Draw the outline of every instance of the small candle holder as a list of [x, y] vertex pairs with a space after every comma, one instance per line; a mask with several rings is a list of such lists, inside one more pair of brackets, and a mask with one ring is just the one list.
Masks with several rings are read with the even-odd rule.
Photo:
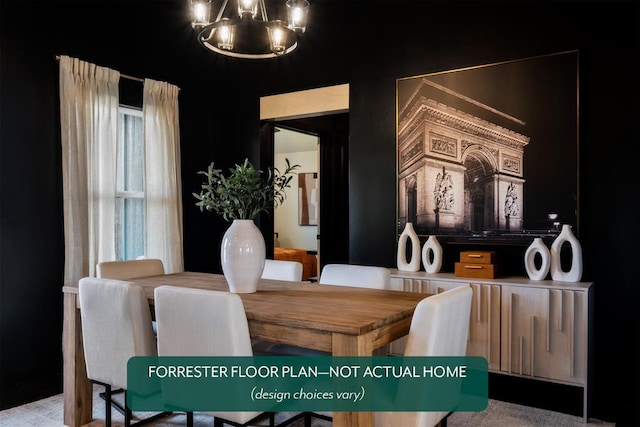
[[549, 213], [547, 216], [552, 225], [550, 231], [559, 232], [560, 230], [560, 222], [556, 221], [558, 217], [558, 213]]

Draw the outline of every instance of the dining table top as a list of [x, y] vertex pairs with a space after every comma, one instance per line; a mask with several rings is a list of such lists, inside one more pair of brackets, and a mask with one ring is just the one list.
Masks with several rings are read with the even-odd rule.
[[[256, 293], [240, 293], [248, 321], [264, 322], [275, 325], [281, 325], [334, 332], [350, 335], [363, 335], [388, 323], [411, 317], [418, 302], [429, 295], [422, 293], [329, 285], [307, 282], [295, 282], [261, 279]], [[229, 291], [228, 285], [223, 275], [198, 272], [183, 272], [177, 273], [131, 279], [126, 280], [142, 287], [151, 305], [153, 305], [154, 289], [160, 286], [165, 285], [222, 291]], [[64, 291], [73, 293], [77, 291], [74, 286]]]

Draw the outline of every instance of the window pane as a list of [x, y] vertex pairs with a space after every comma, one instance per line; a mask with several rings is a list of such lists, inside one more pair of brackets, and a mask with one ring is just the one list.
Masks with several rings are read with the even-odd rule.
[[[117, 152], [117, 178], [116, 187], [118, 195], [116, 199], [116, 259], [134, 259], [144, 255], [144, 179], [142, 119], [141, 111], [121, 107], [119, 117], [119, 133]], [[134, 195], [130, 193], [138, 193]]]
[[135, 259], [144, 255], [144, 200], [135, 198], [116, 198], [116, 258], [120, 260]]
[[137, 115], [128, 114], [121, 111], [119, 115], [120, 125], [120, 134], [117, 153], [118, 158], [117, 171], [117, 191], [144, 191], [142, 123], [142, 117]]

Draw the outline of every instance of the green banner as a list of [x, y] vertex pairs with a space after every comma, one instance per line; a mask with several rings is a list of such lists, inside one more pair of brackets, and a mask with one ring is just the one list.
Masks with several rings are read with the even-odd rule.
[[280, 356], [274, 357], [255, 356], [251, 357], [134, 357], [129, 360], [127, 404], [132, 410], [143, 411], [330, 411], [483, 411], [488, 402], [488, 364], [484, 357], [289, 357]]

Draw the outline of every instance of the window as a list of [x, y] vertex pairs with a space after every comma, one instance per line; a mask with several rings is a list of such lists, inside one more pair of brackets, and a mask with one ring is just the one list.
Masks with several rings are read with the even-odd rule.
[[119, 131], [117, 151], [116, 178], [116, 219], [115, 223], [116, 259], [121, 260], [134, 259], [144, 256], [144, 218], [145, 214], [144, 205], [145, 192], [144, 179], [144, 155], [142, 111], [128, 107], [120, 106], [119, 111], [118, 125]]

